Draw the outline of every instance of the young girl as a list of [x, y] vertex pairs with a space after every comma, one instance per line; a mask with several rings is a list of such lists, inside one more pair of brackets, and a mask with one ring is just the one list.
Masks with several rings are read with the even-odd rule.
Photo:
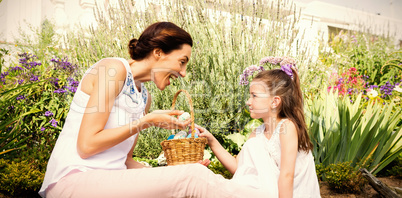
[[320, 197], [319, 186], [315, 170], [314, 160], [311, 152], [312, 148], [312, 144], [307, 133], [307, 129], [303, 113], [303, 101], [298, 76], [295, 70], [289, 66], [285, 68], [259, 72], [250, 85], [250, 97], [246, 104], [249, 106], [251, 117], [255, 119], [262, 119], [264, 123], [253, 131], [236, 159], [224, 149], [213, 135], [204, 128], [197, 126], [201, 133], [200, 136], [207, 137], [209, 146], [221, 162], [230, 172], [234, 174], [232, 182], [251, 187], [267, 194], [265, 197]]

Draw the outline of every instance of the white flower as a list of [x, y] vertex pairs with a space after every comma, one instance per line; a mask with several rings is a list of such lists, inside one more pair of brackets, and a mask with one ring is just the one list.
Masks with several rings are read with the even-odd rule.
[[373, 89], [367, 89], [367, 94], [369, 98], [374, 98], [378, 96], [378, 92]]
[[157, 159], [158, 163], [158, 165], [162, 166], [167, 165], [166, 157], [164, 156], [164, 152], [162, 152]]
[[402, 92], [402, 88], [398, 85], [399, 86], [395, 86], [393, 90], [398, 92]]

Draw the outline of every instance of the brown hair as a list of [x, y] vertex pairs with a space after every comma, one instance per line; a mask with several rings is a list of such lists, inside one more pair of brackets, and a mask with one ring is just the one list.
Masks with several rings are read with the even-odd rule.
[[308, 135], [307, 128], [305, 121], [304, 113], [303, 108], [303, 97], [297, 72], [292, 68], [293, 79], [283, 71], [280, 69], [275, 69], [259, 72], [253, 80], [254, 81], [258, 80], [265, 83], [268, 87], [271, 96], [279, 96], [282, 102], [280, 106], [278, 106], [278, 118], [286, 118], [293, 122], [296, 126], [298, 137], [298, 150], [306, 151], [307, 152], [313, 149], [313, 146]]
[[153, 24], [146, 28], [138, 39], [131, 39], [128, 45], [130, 57], [135, 60], [141, 60], [145, 58], [156, 48], [160, 48], [163, 52], [167, 54], [174, 50], [181, 49], [183, 44], [193, 45], [192, 39], [189, 33], [184, 30], [176, 25], [170, 22], [158, 22]]

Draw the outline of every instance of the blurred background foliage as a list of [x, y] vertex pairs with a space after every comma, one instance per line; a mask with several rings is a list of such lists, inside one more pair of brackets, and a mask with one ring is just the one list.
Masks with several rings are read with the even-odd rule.
[[[29, 192], [38, 191], [44, 173], [48, 159], [66, 118], [70, 103], [83, 73], [88, 67], [105, 57], [118, 57], [129, 58], [126, 45], [131, 38], [137, 38], [148, 25], [158, 21], [170, 21], [182, 27], [192, 35], [194, 43], [191, 60], [188, 65], [186, 77], [173, 81], [172, 85], [160, 92], [152, 82], [146, 84], [153, 98], [151, 110], [170, 109], [173, 96], [178, 89], [186, 89], [191, 94], [195, 111], [195, 122], [212, 132], [230, 153], [237, 155], [248, 135], [262, 121], [250, 119], [245, 103], [248, 98], [248, 87], [239, 85], [239, 77], [245, 67], [258, 64], [261, 58], [269, 56], [293, 56], [297, 63], [305, 102], [306, 120], [314, 147], [313, 153], [319, 178], [331, 182], [336, 190], [343, 183], [345, 175], [337, 176], [329, 171], [339, 169], [356, 171], [360, 167], [366, 167], [375, 174], [401, 176], [401, 96], [401, 66], [402, 54], [393, 44], [393, 39], [360, 32], [340, 32], [331, 36], [329, 43], [322, 42], [317, 60], [313, 59], [308, 49], [299, 47], [304, 35], [296, 28], [300, 17], [291, 2], [248, 5], [235, 1], [229, 5], [211, 1], [192, 0], [188, 1], [177, 0], [164, 7], [153, 5], [145, 12], [135, 11], [132, 1], [120, 0], [118, 7], [111, 8], [106, 12], [100, 7], [96, 10], [97, 26], [86, 28], [82, 27], [63, 35], [57, 34], [51, 21], [46, 20], [39, 29], [32, 28], [34, 35], [21, 32], [21, 37], [16, 44], [17, 52], [12, 52], [7, 48], [1, 48], [0, 53], [0, 152], [1, 160], [0, 169], [9, 171], [0, 175], [0, 184], [11, 187], [0, 189], [0, 191], [13, 195], [26, 184], [14, 175], [15, 179], [10, 179], [10, 175], [14, 170], [38, 170], [30, 173], [37, 176], [24, 178], [35, 181], [30, 183]], [[162, 150], [160, 144], [171, 132], [157, 128], [150, 128], [141, 132], [133, 155], [136, 160], [143, 160], [154, 165]], [[212, 155], [210, 169], [228, 178], [232, 177]], [[185, 97], [179, 96], [175, 109], [190, 110]], [[361, 174], [347, 174], [349, 180], [361, 179]], [[349, 191], [360, 189], [361, 183], [356, 183]], [[12, 62], [5, 62], [5, 56], [14, 58]], [[20, 184], [13, 187], [12, 182]], [[29, 166], [24, 169], [19, 166]]]

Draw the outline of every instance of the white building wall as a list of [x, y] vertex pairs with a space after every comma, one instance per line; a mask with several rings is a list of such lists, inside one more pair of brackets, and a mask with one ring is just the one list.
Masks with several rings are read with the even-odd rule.
[[[0, 4], [0, 42], [5, 43], [13, 43], [15, 39], [19, 37], [18, 28], [21, 28], [25, 33], [31, 33], [29, 25], [37, 29], [45, 19], [48, 19], [55, 23], [57, 33], [63, 33], [74, 28], [79, 24], [87, 26], [96, 21], [93, 15], [93, 9], [95, 6], [95, 0], [3, 0]], [[98, 0], [102, 3], [106, 0]]]
[[402, 40], [402, 19], [391, 18], [348, 8], [318, 1], [314, 1], [306, 5], [306, 7], [302, 10], [303, 18], [306, 19], [310, 19], [314, 18], [318, 24], [316, 25], [321, 28], [317, 29], [325, 34], [324, 39], [328, 39], [328, 26], [349, 30], [356, 31], [361, 31], [371, 33], [377, 35], [392, 36], [396, 38], [396, 43], [394, 44], [399, 44], [399, 40]]
[[1, 11], [0, 20], [1, 25], [0, 40], [3, 41], [13, 41], [13, 37], [18, 34], [18, 29], [20, 26], [23, 31], [28, 31], [30, 27], [25, 24], [28, 23], [34, 26], [39, 26], [41, 22], [41, 17], [42, 11], [41, 0], [29, 0], [31, 1], [23, 0], [3, 0], [0, 6], [0, 13]]
[[[57, 32], [62, 33], [75, 29], [79, 24], [85, 27], [92, 25], [96, 26], [93, 11], [96, 3], [102, 7], [112, 4], [116, 5], [119, 0], [3, 0], [0, 4], [0, 43], [13, 43], [15, 37], [18, 37], [18, 28], [20, 27], [29, 33], [29, 29], [25, 21], [35, 27], [39, 27], [42, 21], [47, 18], [55, 23]], [[363, 30], [358, 26], [361, 24], [366, 27], [370, 27], [370, 32], [378, 34], [388, 33], [396, 38], [396, 42], [402, 39], [402, 19], [397, 19], [389, 18], [330, 4], [317, 1], [312, 2], [301, 6], [302, 11], [302, 15], [299, 28], [306, 33], [302, 39], [307, 42], [316, 43], [318, 37], [328, 39], [328, 26], [352, 30]], [[168, 1], [170, 0], [135, 0], [135, 9], [145, 10], [148, 4]]]

